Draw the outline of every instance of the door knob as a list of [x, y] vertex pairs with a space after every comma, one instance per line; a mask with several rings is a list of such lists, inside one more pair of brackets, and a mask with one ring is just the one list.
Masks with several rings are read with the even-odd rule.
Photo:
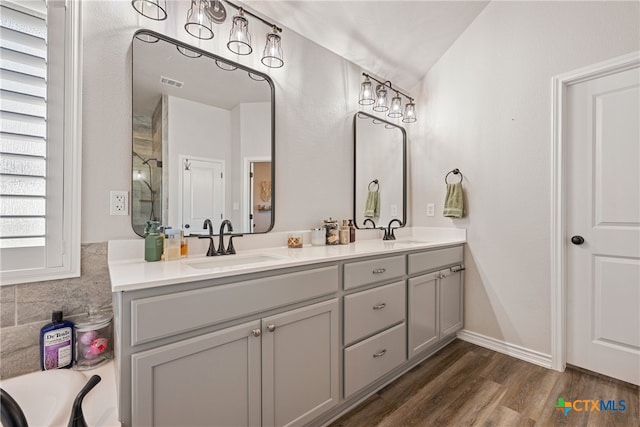
[[571, 242], [575, 245], [582, 245], [584, 242], [585, 241], [583, 237], [578, 235], [576, 235], [571, 237]]

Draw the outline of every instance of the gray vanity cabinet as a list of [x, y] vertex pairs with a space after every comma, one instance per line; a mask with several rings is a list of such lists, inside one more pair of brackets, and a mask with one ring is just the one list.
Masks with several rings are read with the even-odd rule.
[[[262, 426], [280, 426], [303, 425], [317, 417], [339, 403], [339, 351], [339, 324], [338, 299], [327, 301], [262, 319]], [[237, 425], [223, 423], [219, 425]]]
[[[409, 274], [415, 274], [408, 281], [408, 348], [409, 358], [416, 356], [440, 341], [449, 337], [463, 327], [463, 247], [456, 247], [412, 254], [408, 255], [408, 264]], [[435, 269], [440, 269], [426, 274], [416, 274]]]
[[260, 321], [255, 321], [189, 339], [132, 355], [132, 426], [202, 426], [207, 425], [242, 426], [260, 426], [261, 408], [260, 384], [261, 380], [261, 354], [259, 333], [251, 333], [260, 329]]
[[116, 329], [118, 348], [120, 416], [124, 426], [274, 426], [303, 425], [340, 403], [339, 339], [338, 265], [334, 263], [312, 268], [296, 268], [252, 275], [243, 279], [225, 278], [114, 294], [114, 308], [119, 314]]

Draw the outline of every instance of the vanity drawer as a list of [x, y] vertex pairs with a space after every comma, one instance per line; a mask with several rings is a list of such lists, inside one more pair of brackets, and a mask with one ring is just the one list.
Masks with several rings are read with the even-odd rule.
[[406, 303], [406, 291], [405, 282], [402, 281], [349, 295], [344, 297], [344, 338], [345, 344], [349, 344], [365, 336], [384, 329], [405, 319]]
[[405, 255], [395, 256], [364, 261], [349, 263], [344, 265], [344, 289], [349, 289], [368, 284], [401, 277], [405, 274]]
[[463, 247], [461, 246], [411, 254], [408, 257], [408, 275], [430, 271], [449, 265], [463, 262]]
[[338, 266], [327, 267], [232, 283], [228, 284], [134, 300], [131, 303], [131, 345], [136, 345], [176, 334], [298, 302], [333, 293], [338, 290]]
[[344, 369], [345, 399], [403, 363], [406, 359], [406, 325], [402, 323], [359, 343], [344, 349]]

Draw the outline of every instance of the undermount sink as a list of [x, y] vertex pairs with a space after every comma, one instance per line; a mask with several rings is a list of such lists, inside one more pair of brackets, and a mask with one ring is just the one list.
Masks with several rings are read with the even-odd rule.
[[263, 254], [254, 254], [250, 255], [231, 255], [212, 257], [186, 263], [191, 267], [198, 269], [205, 269], [225, 267], [229, 267], [242, 266], [252, 264], [257, 264], [266, 262], [270, 262], [283, 259], [284, 258]]

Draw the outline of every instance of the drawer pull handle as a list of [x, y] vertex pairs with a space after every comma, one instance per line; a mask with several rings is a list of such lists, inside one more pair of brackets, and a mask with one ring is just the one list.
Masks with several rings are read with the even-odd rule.
[[373, 354], [373, 358], [377, 358], [381, 357], [385, 355], [387, 350], [385, 349], [381, 350], [380, 352]]
[[271, 325], [267, 325], [267, 330], [270, 332], [274, 332], [276, 328], [276, 325], [274, 324], [269, 324]]
[[259, 337], [261, 334], [261, 330], [259, 329], [253, 329], [251, 332], [254, 337]]
[[386, 307], [386, 303], [380, 303], [382, 304], [378, 304], [374, 306], [373, 305], [373, 310], [380, 310]]
[[378, 268], [380, 269], [375, 269], [371, 272], [374, 274], [381, 274], [385, 272], [387, 270], [384, 268]]

